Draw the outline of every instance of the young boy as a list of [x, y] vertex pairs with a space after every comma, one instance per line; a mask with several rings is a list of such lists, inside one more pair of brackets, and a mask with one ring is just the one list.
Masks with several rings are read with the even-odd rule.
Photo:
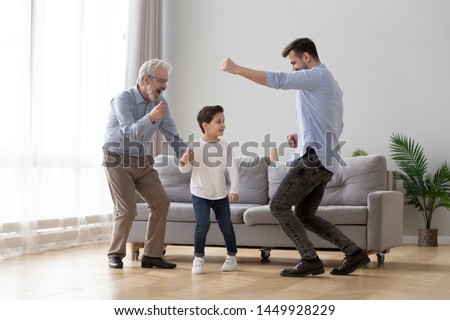
[[[234, 271], [237, 267], [236, 252], [237, 254], [236, 239], [232, 223], [229, 203], [238, 201], [239, 183], [239, 175], [232, 151], [227, 148], [228, 144], [218, 138], [223, 135], [225, 125], [224, 110], [220, 105], [208, 106], [201, 109], [197, 116], [198, 123], [203, 133], [203, 137], [193, 142], [180, 160], [179, 170], [184, 173], [192, 171], [190, 187], [196, 220], [194, 240], [194, 257], [192, 269], [193, 274], [203, 273], [204, 258], [206, 237], [210, 226], [210, 209], [214, 211], [218, 224], [223, 235], [227, 251], [226, 258], [221, 271]], [[226, 171], [228, 171], [231, 183], [229, 196], [225, 177]]]

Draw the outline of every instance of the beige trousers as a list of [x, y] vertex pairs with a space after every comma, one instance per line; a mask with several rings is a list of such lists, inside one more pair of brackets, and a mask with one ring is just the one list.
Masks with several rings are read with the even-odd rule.
[[149, 209], [149, 215], [144, 245], [144, 255], [152, 257], [159, 257], [163, 256], [166, 222], [170, 201], [159, 178], [158, 172], [153, 168], [153, 158], [149, 156], [138, 158], [104, 150], [104, 165], [109, 185], [111, 195], [115, 208], [111, 245], [108, 253], [108, 257], [117, 256], [122, 258], [126, 256], [126, 243], [134, 220], [137, 215], [136, 198], [136, 191], [148, 205]]

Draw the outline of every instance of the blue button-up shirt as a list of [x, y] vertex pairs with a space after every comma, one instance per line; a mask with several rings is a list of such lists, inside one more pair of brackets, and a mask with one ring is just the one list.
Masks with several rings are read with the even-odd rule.
[[[107, 121], [106, 131], [104, 143], [104, 147], [110, 151], [129, 155], [135, 157], [139, 157], [152, 154], [152, 148], [151, 139], [156, 130], [159, 130], [170, 144], [177, 156], [179, 158], [187, 147], [187, 146], [180, 138], [174, 121], [170, 115], [167, 101], [162, 96], [154, 101], [146, 102], [140, 94], [136, 85], [128, 90], [124, 91], [112, 99], [110, 103], [110, 109]], [[164, 118], [153, 123], [150, 121], [149, 112], [158, 105], [160, 101], [163, 101], [166, 111]]]
[[340, 156], [340, 149], [341, 147], [339, 139], [343, 129], [343, 93], [337, 82], [323, 63], [310, 69], [306, 69], [292, 72], [266, 72], [266, 82], [268, 87], [287, 90], [297, 90], [296, 103], [298, 130], [298, 147], [295, 153], [296, 157], [302, 156], [308, 147], [314, 148], [323, 166], [331, 172], [335, 172], [342, 164]]

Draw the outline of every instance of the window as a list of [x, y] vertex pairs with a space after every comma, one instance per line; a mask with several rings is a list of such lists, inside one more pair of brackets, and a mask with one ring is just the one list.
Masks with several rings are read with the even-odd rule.
[[1, 98], [0, 109], [2, 116], [0, 132], [0, 192], [2, 199], [0, 203], [0, 246], [2, 233], [2, 223], [23, 223], [58, 218], [81, 217], [112, 212], [112, 205], [103, 169], [101, 148], [110, 98], [124, 89], [129, 1], [120, 0], [91, 0], [87, 1], [71, 0], [16, 0], [0, 2], [0, 38], [2, 46], [0, 53], [0, 84]]

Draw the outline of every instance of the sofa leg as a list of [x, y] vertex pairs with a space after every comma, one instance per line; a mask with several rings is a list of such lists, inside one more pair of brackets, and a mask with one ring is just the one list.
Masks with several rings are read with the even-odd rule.
[[272, 249], [265, 248], [267, 249], [263, 249], [259, 250], [261, 251], [261, 258], [264, 262], [264, 260], [268, 260], [270, 256], [271, 250]]
[[144, 247], [144, 245], [143, 243], [131, 242], [130, 245], [130, 250], [132, 254], [132, 260], [139, 260], [139, 249]]

